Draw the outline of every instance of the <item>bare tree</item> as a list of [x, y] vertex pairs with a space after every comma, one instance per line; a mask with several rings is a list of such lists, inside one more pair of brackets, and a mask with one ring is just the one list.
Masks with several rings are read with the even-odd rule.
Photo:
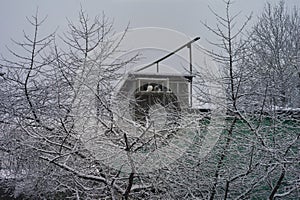
[[223, 52], [220, 54], [209, 50], [205, 50], [211, 57], [221, 65], [223, 76], [222, 85], [225, 85], [224, 90], [226, 91], [227, 105], [223, 105], [227, 108], [229, 116], [231, 116], [224, 131], [224, 136], [221, 140], [216, 152], [216, 158], [214, 158], [215, 165], [209, 195], [209, 199], [214, 199], [217, 194], [220, 194], [219, 189], [223, 189], [224, 191], [222, 196], [226, 199], [229, 198], [230, 188], [234, 183], [233, 174], [227, 172], [230, 168], [230, 166], [226, 166], [228, 158], [230, 158], [231, 150], [235, 144], [236, 136], [235, 137], [236, 131], [240, 117], [239, 103], [240, 95], [240, 88], [244, 81], [246, 75], [242, 69], [238, 66], [241, 59], [243, 59], [243, 54], [247, 45], [247, 39], [244, 43], [239, 41], [247, 24], [251, 17], [247, 17], [246, 21], [237, 28], [236, 26], [238, 15], [231, 15], [230, 8], [232, 1], [226, 1], [226, 14], [224, 17], [215, 12], [211, 9], [212, 12], [215, 16], [218, 23], [215, 28], [212, 27], [204, 23], [202, 23], [207, 29], [218, 37], [220, 42], [218, 43], [209, 42], [219, 48]]
[[[265, 143], [263, 145], [265, 149], [277, 149], [269, 159], [268, 163], [274, 163], [275, 161], [280, 165], [264, 164], [274, 173], [279, 174], [274, 178], [267, 178], [267, 184], [270, 188], [269, 198], [284, 197], [286, 194], [292, 198], [298, 196], [297, 185], [298, 175], [294, 179], [292, 174], [298, 173], [295, 167], [298, 162], [296, 158], [293, 154], [293, 148], [299, 148], [295, 142], [299, 140], [299, 135], [285, 123], [291, 123], [295, 128], [299, 126], [298, 122], [299, 118], [298, 103], [299, 87], [299, 71], [297, 66], [299, 65], [299, 39], [294, 35], [299, 33], [299, 16], [296, 8], [292, 9], [290, 13], [282, 0], [278, 5], [272, 6], [270, 3], [266, 4], [265, 9], [251, 33], [250, 41], [249, 54], [248, 58], [241, 64], [252, 70], [253, 74], [248, 83], [245, 87], [253, 93], [247, 97], [253, 104], [260, 107], [259, 109], [270, 117], [270, 126], [267, 126], [266, 121], [262, 120], [261, 126], [268, 131], [272, 139], [270, 142], [266, 133], [259, 131], [264, 138]], [[260, 114], [259, 119], [262, 119], [263, 112], [255, 112]], [[287, 157], [291, 159], [288, 165], [286, 163]], [[280, 162], [277, 158], [280, 157]]]
[[[50, 99], [44, 100], [49, 90], [47, 90], [49, 70], [49, 65], [54, 59], [48, 54], [50, 45], [54, 40], [54, 33], [44, 36], [39, 35], [39, 30], [45, 19], [39, 20], [37, 12], [35, 15], [27, 19], [33, 28], [33, 34], [24, 33], [24, 42], [13, 41], [16, 46], [20, 48], [19, 51], [8, 48], [15, 60], [10, 60], [3, 58], [1, 65], [5, 72], [4, 79], [1, 84], [3, 89], [3, 105], [1, 109], [3, 119], [1, 119], [3, 129], [2, 142], [5, 150], [4, 157], [4, 162], [10, 165], [8, 168], [13, 177], [27, 177], [21, 181], [16, 183], [27, 187], [22, 188], [27, 191], [29, 196], [32, 195], [34, 184], [28, 184], [25, 182], [35, 182], [42, 173], [42, 166], [39, 170], [39, 160], [37, 160], [36, 153], [31, 151], [31, 147], [34, 143], [34, 140], [43, 139], [38, 130], [43, 129], [49, 131], [53, 131], [53, 125], [50, 121], [50, 117], [44, 115], [44, 111], [51, 107]], [[32, 137], [23, 129], [35, 131], [32, 141], [28, 138]]]
[[[92, 20], [81, 10], [79, 14], [79, 28], [69, 21], [70, 32], [62, 37], [68, 50], [62, 51], [55, 42], [54, 33], [44, 37], [39, 36], [41, 26], [46, 19], [39, 20], [38, 13], [28, 20], [33, 28], [33, 34], [29, 35], [24, 32], [25, 42], [14, 42], [22, 50], [19, 54], [15, 49], [7, 49], [16, 59], [10, 60], [3, 58], [1, 65], [5, 73], [1, 82], [4, 97], [1, 95], [3, 107], [1, 107], [1, 126], [3, 133], [1, 140], [6, 163], [12, 166], [7, 167], [15, 176], [22, 179], [16, 181], [15, 195], [24, 194], [31, 198], [41, 198], [56, 195], [65, 195], [75, 197], [87, 197], [99, 194], [99, 198], [108, 196], [111, 192], [110, 188], [115, 188], [118, 193], [123, 194], [123, 189], [112, 181], [111, 183], [104, 173], [99, 172], [103, 170], [86, 150], [78, 138], [78, 134], [74, 129], [74, 121], [71, 111], [76, 93], [75, 80], [78, 76], [78, 69], [90, 59], [98, 67], [103, 69], [100, 82], [105, 86], [105, 79], [112, 78], [111, 74], [122, 64], [107, 65], [110, 63], [104, 63], [116, 50], [120, 41], [110, 41], [113, 34], [112, 24], [105, 16]], [[101, 90], [97, 96], [106, 100], [106, 96]], [[92, 187], [98, 187], [103, 188], [90, 192]], [[104, 101], [104, 105], [108, 105], [108, 101]], [[91, 54], [97, 50], [97, 54]]]
[[[217, 35], [220, 39], [221, 43], [215, 45], [223, 50], [224, 54], [217, 54], [212, 51], [207, 51], [215, 60], [219, 62], [224, 73], [223, 83], [227, 94], [228, 124], [224, 131], [224, 136], [219, 141], [213, 152], [209, 166], [215, 166], [210, 173], [213, 173], [207, 197], [211, 199], [218, 198], [234, 198], [238, 199], [249, 198], [266, 198], [273, 199], [280, 196], [279, 192], [284, 190], [283, 186], [289, 182], [294, 182], [294, 184], [288, 192], [281, 193], [295, 198], [298, 195], [295, 191], [298, 186], [290, 176], [286, 176], [288, 170], [290, 175], [298, 172], [295, 168], [298, 162], [294, 155], [291, 156], [293, 148], [297, 148], [295, 141], [299, 141], [299, 134], [295, 134], [295, 130], [299, 128], [298, 121], [292, 119], [290, 114], [279, 116], [271, 112], [268, 116], [266, 114], [268, 110], [268, 100], [274, 98], [274, 79], [267, 79], [264, 75], [270, 75], [259, 70], [262, 66], [256, 62], [268, 60], [274, 62], [272, 51], [281, 51], [280, 47], [274, 46], [271, 51], [265, 49], [260, 52], [261, 58], [257, 60], [256, 53], [250, 50], [257, 29], [254, 28], [254, 34], [241, 40], [242, 32], [249, 19], [235, 32], [235, 25], [234, 21], [237, 15], [231, 16], [229, 12], [230, 10], [231, 1], [226, 1], [227, 7], [226, 17], [222, 17], [214, 13], [217, 18], [218, 24], [216, 29], [204, 24], [208, 29]], [[263, 35], [270, 33], [270, 31], [262, 30], [261, 41], [254, 46], [255, 50], [257, 46], [265, 47], [266, 38]], [[277, 37], [268, 41], [273, 44], [276, 43], [282, 44]], [[285, 123], [291, 123], [295, 129], [290, 129]], [[291, 158], [289, 165], [284, 161], [287, 157]], [[263, 22], [271, 17], [264, 16], [262, 20]], [[285, 59], [290, 60], [289, 56], [284, 56], [280, 61]], [[276, 30], [284, 30], [284, 28], [279, 26]], [[267, 28], [266, 23], [260, 27]], [[273, 108], [278, 104], [272, 103]], [[262, 79], [257, 79], [257, 77], [265, 77]], [[287, 68], [285, 72], [291, 72]], [[203, 167], [208, 166], [203, 163]], [[248, 66], [253, 63], [252, 67]]]
[[255, 65], [254, 70], [257, 71], [256, 76], [261, 82], [261, 86], [269, 83], [269, 92], [274, 95], [270, 101], [274, 101], [272, 104], [279, 107], [295, 107], [299, 106], [298, 98], [299, 92], [299, 40], [297, 36], [299, 33], [299, 15], [297, 10], [295, 7], [290, 13], [282, 0], [278, 5], [272, 6], [269, 2], [266, 6], [256, 25], [254, 26], [251, 39], [251, 50], [252, 56], [248, 66], [251, 69], [251, 64]]

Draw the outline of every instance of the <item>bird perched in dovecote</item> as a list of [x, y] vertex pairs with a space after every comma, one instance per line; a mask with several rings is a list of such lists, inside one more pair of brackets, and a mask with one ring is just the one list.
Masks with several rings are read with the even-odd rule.
[[160, 92], [161, 90], [160, 86], [158, 85], [157, 84], [154, 88], [154, 91]]
[[149, 92], [153, 90], [153, 87], [150, 83], [147, 87], [147, 90], [145, 91]]

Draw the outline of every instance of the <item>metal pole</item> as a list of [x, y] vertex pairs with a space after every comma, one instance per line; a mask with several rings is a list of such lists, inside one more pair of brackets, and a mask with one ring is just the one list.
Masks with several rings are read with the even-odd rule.
[[190, 64], [189, 62], [190, 66], [190, 77], [191, 75], [190, 84], [190, 107], [192, 107], [192, 78], [193, 80], [192, 73], [193, 70], [192, 67], [193, 69], [192, 64], [192, 46], [190, 42], [189, 46], [187, 46], [189, 49], [189, 56], [190, 54], [189, 58]]

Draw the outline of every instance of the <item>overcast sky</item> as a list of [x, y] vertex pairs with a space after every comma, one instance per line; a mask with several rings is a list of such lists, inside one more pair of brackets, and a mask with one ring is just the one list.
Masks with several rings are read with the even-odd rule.
[[[206, 21], [211, 24], [215, 24], [215, 19], [208, 9], [208, 5], [221, 15], [225, 11], [223, 0], [0, 0], [0, 53], [4, 53], [5, 49], [5, 45], [11, 45], [10, 37], [20, 41], [23, 29], [28, 32], [33, 31], [29, 27], [26, 21], [26, 16], [30, 16], [34, 14], [38, 6], [39, 12], [41, 16], [49, 15], [43, 29], [46, 32], [50, 32], [59, 27], [58, 32], [62, 32], [66, 27], [66, 18], [75, 21], [81, 5], [91, 17], [97, 15], [103, 12], [110, 18], [114, 20], [115, 28], [116, 32], [121, 31], [130, 23], [130, 27], [162, 27], [174, 29], [184, 33], [192, 37], [199, 36], [203, 39], [209, 38], [210, 36], [199, 21]], [[264, 0], [235, 0], [231, 10], [235, 13], [241, 11], [241, 19], [243, 19], [253, 11], [254, 15], [253, 22], [257, 15], [262, 11], [266, 1]], [[289, 7], [296, 6], [300, 9], [300, 0], [285, 0], [286, 3]], [[280, 0], [268, 0], [272, 3], [278, 2]]]

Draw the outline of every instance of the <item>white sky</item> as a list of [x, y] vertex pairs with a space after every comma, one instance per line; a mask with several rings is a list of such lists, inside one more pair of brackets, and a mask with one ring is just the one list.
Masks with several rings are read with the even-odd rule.
[[[209, 10], [208, 5], [221, 15], [225, 9], [223, 0], [0, 0], [0, 53], [6, 55], [5, 45], [11, 46], [10, 38], [17, 40], [22, 40], [23, 30], [30, 33], [33, 31], [26, 21], [26, 16], [30, 16], [34, 14], [38, 6], [41, 17], [48, 15], [48, 18], [43, 28], [43, 32], [50, 32], [59, 27], [58, 32], [63, 32], [66, 28], [66, 18], [76, 21], [80, 5], [86, 10], [88, 14], [92, 17], [103, 12], [110, 18], [114, 20], [115, 28], [117, 32], [122, 31], [130, 21], [130, 27], [134, 28], [139, 27], [147, 27], [151, 26], [168, 28], [177, 30], [192, 37], [200, 36], [202, 41], [206, 39], [214, 39], [201, 24], [200, 21], [206, 21], [213, 25], [216, 23], [213, 16]], [[233, 13], [242, 12], [240, 16], [242, 20], [253, 11], [254, 15], [253, 22], [258, 14], [263, 10], [266, 0], [235, 0], [232, 6]], [[300, 9], [300, 0], [285, 0], [286, 4], [290, 7], [295, 5]], [[280, 1], [278, 0], [268, 0], [273, 3]]]

